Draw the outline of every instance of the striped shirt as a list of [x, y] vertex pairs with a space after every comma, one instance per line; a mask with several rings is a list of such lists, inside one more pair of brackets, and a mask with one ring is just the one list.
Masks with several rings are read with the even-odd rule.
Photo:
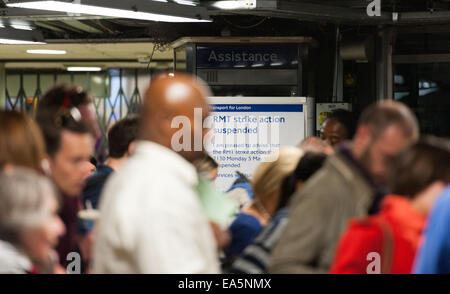
[[254, 240], [235, 260], [228, 272], [235, 274], [263, 274], [267, 273], [267, 268], [271, 252], [277, 243], [287, 223], [287, 208], [284, 208], [279, 211], [275, 217], [261, 232]]

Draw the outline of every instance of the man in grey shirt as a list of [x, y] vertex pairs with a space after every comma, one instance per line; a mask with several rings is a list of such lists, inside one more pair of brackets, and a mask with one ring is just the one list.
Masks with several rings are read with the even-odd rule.
[[288, 223], [272, 253], [269, 264], [269, 273], [327, 273], [333, 261], [336, 246], [340, 236], [345, 229], [350, 218], [366, 216], [371, 208], [376, 211], [384, 193], [380, 191], [385, 179], [385, 174], [391, 158], [404, 148], [417, 140], [419, 136], [417, 121], [412, 112], [403, 104], [391, 101], [386, 101], [368, 107], [362, 114], [359, 120], [355, 136], [352, 142], [341, 145], [335, 155], [329, 156], [323, 167], [294, 195], [289, 206]]

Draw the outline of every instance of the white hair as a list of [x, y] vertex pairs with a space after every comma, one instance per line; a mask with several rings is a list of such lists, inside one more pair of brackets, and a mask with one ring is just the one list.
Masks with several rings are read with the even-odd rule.
[[20, 242], [20, 236], [24, 230], [40, 226], [52, 213], [49, 206], [49, 196], [55, 199], [57, 195], [53, 185], [47, 178], [30, 169], [15, 167], [10, 170], [0, 172], [0, 239], [13, 243]]

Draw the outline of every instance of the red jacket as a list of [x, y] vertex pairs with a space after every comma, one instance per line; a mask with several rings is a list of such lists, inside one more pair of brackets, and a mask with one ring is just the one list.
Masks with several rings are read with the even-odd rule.
[[374, 261], [373, 257], [368, 258], [369, 253], [374, 252], [380, 253], [381, 273], [402, 274], [407, 274], [411, 273], [416, 250], [418, 249], [421, 238], [421, 234], [425, 224], [426, 216], [419, 214], [413, 207], [410, 200], [402, 196], [391, 195], [384, 199], [380, 213], [374, 216], [351, 220], [347, 231], [341, 236], [330, 272], [336, 274], [366, 274], [368, 266]]

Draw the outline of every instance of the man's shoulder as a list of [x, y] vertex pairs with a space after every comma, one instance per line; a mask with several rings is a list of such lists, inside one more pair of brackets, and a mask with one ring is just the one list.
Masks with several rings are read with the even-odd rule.
[[237, 229], [241, 230], [258, 228], [262, 227], [260, 223], [257, 218], [251, 215], [244, 213], [239, 213], [236, 218], [232, 223], [230, 228], [235, 230]]
[[109, 177], [114, 171], [110, 168], [106, 166], [102, 166], [94, 172], [91, 176], [86, 179], [85, 184], [83, 190], [83, 198], [89, 197], [93, 194], [100, 194], [103, 187], [106, 181]]
[[318, 171], [302, 186], [300, 190], [293, 195], [291, 205], [294, 210], [303, 206], [302, 210], [310, 210], [311, 213], [318, 211], [334, 211], [335, 206], [347, 206], [354, 202], [355, 196], [365, 198], [372, 194], [370, 188], [366, 183], [356, 183], [349, 179], [349, 175], [345, 176], [337, 165], [349, 164], [339, 158], [331, 155], [327, 160], [322, 168]]
[[104, 182], [114, 171], [109, 167], [105, 165], [100, 165], [97, 169], [92, 175], [87, 178], [85, 187], [93, 186], [100, 183]]
[[302, 188], [299, 193], [305, 195], [318, 194], [326, 196], [331, 195], [340, 195], [349, 193], [356, 188], [359, 190], [370, 192], [370, 185], [366, 182], [343, 156], [339, 154], [336, 154], [328, 157], [323, 167], [312, 176], [305, 184]]
[[447, 186], [442, 192], [435, 203], [440, 204], [446, 206], [448, 207], [446, 208], [450, 208], [450, 185], [447, 185]]
[[[342, 176], [333, 164], [334, 159], [331, 157], [326, 160], [326, 161], [323, 167], [314, 174], [310, 178], [304, 185], [300, 190], [300, 194], [308, 195], [312, 193], [321, 192], [325, 193], [330, 192], [334, 192], [338, 190], [335, 188], [342, 186], [343, 182]], [[336, 183], [340, 184], [336, 187]]]
[[438, 197], [433, 206], [433, 208], [431, 212], [431, 218], [433, 219], [439, 217], [445, 217], [450, 218], [450, 185], [448, 185], [445, 189]]

